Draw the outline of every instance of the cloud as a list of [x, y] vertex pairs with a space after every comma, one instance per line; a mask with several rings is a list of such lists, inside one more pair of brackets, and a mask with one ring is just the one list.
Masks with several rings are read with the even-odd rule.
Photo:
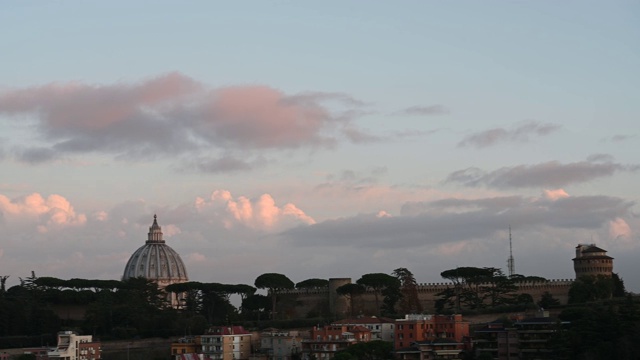
[[234, 198], [228, 190], [214, 190], [208, 201], [202, 198], [197, 198], [194, 205], [198, 211], [215, 214], [224, 225], [228, 229], [239, 225], [262, 230], [274, 230], [301, 224], [312, 224], [316, 221], [292, 203], [288, 203], [281, 207], [278, 206], [272, 196], [268, 194], [263, 194], [255, 199], [250, 199], [244, 196]]
[[609, 221], [609, 235], [614, 239], [623, 238], [627, 238], [627, 239], [631, 237], [631, 228], [625, 220], [621, 218], [616, 218], [616, 219]]
[[585, 161], [563, 164], [557, 161], [553, 161], [532, 165], [520, 165], [501, 168], [490, 172], [486, 172], [478, 168], [474, 167], [455, 171], [449, 174], [444, 183], [458, 183], [470, 187], [484, 186], [498, 189], [521, 188], [534, 188], [538, 187], [547, 188], [558, 188], [573, 184], [587, 182], [598, 178], [611, 176], [617, 172], [635, 172], [640, 170], [640, 165], [635, 164], [627, 165], [612, 162], [608, 156], [598, 155]]
[[7, 222], [16, 222], [35, 221], [41, 232], [47, 232], [49, 227], [62, 227], [83, 225], [87, 219], [86, 215], [80, 213], [76, 213], [73, 207], [68, 200], [61, 196], [54, 194], [49, 196], [45, 199], [39, 193], [34, 193], [29, 195], [10, 200], [7, 196], [0, 194], [0, 211], [3, 219]]
[[259, 157], [251, 161], [248, 161], [228, 154], [217, 158], [210, 158], [202, 157], [194, 160], [188, 159], [181, 163], [177, 168], [179, 171], [190, 170], [194, 170], [199, 172], [212, 173], [225, 173], [249, 171], [257, 167], [263, 166], [267, 161], [263, 157]]
[[527, 121], [514, 126], [509, 129], [501, 128], [495, 128], [475, 133], [468, 136], [458, 143], [458, 147], [468, 147], [482, 148], [491, 146], [505, 142], [528, 142], [532, 136], [539, 137], [548, 135], [560, 129], [561, 125], [547, 123], [545, 124], [535, 121]]
[[443, 105], [437, 104], [436, 105], [424, 106], [414, 106], [406, 108], [396, 112], [396, 114], [418, 116], [427, 116], [448, 114], [451, 111]]
[[565, 190], [561, 189], [557, 189], [553, 190], [543, 190], [543, 197], [549, 200], [556, 200], [569, 197], [569, 195]]
[[353, 119], [362, 115], [361, 108], [364, 103], [344, 93], [311, 92], [289, 95], [268, 86], [236, 86], [213, 89], [180, 73], [171, 73], [137, 83], [121, 83], [102, 85], [79, 83], [57, 83], [0, 92], [0, 115], [28, 115], [33, 121], [29, 125], [36, 129], [41, 145], [37, 146], [14, 145], [9, 149], [17, 160], [33, 164], [51, 161], [62, 156], [92, 153], [110, 154], [119, 159], [133, 160], [182, 155], [197, 156], [203, 159], [194, 168], [209, 172], [234, 171], [247, 168], [247, 164], [230, 156], [215, 156], [219, 152], [243, 151], [260, 152], [268, 150], [333, 147], [344, 134], [353, 142], [362, 142], [366, 134], [353, 123]]
[[613, 136], [606, 140], [613, 142], [621, 142], [629, 140], [634, 138], [638, 135], [632, 134], [634, 135], [624, 134], [619, 134]]
[[191, 253], [186, 256], [186, 260], [190, 262], [205, 262], [207, 259], [207, 257], [200, 253], [194, 252], [192, 253]]
[[592, 231], [608, 227], [610, 222], [630, 216], [634, 203], [616, 197], [596, 196], [561, 197], [552, 200], [543, 196], [537, 197], [508, 196], [502, 197], [471, 199], [462, 199], [452, 198], [426, 202], [416, 202], [406, 203], [402, 208], [400, 216], [388, 217], [375, 214], [361, 214], [356, 216], [324, 221], [313, 225], [296, 227], [282, 232], [292, 246], [306, 246], [372, 248], [414, 249], [418, 247], [490, 239], [510, 225], [522, 232], [549, 229], [557, 230], [568, 229]]
[[109, 217], [108, 213], [105, 211], [98, 211], [93, 214], [93, 218], [96, 220], [101, 221], [107, 221]]

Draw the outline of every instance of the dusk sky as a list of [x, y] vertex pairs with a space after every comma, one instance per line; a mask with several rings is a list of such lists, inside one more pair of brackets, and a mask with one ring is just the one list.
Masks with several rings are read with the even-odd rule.
[[439, 272], [459, 266], [500, 267], [506, 272], [511, 225], [516, 273], [556, 279], [574, 278], [572, 260], [578, 243], [593, 243], [607, 250], [628, 290], [640, 292], [640, 50], [640, 3], [636, 1], [326, 1], [318, 2], [284, 1], [183, 2], [167, 1], [11, 1], [0, 4], [0, 275], [10, 275], [8, 286], [32, 274], [62, 278], [120, 279], [129, 256], [144, 243], [155, 213], [168, 244], [182, 256], [192, 281], [252, 284], [258, 275], [268, 272], [283, 273], [296, 282], [311, 278], [352, 277], [407, 267], [420, 283], [443, 282]]

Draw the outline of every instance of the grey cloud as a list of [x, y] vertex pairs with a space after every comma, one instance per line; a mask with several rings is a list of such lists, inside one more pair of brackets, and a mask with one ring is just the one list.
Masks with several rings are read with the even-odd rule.
[[401, 214], [407, 216], [413, 216], [430, 211], [438, 211], [453, 210], [457, 211], [461, 209], [481, 209], [492, 210], [497, 212], [501, 212], [507, 209], [521, 206], [525, 200], [520, 196], [505, 196], [500, 197], [477, 199], [460, 199], [452, 198], [439, 200], [431, 202], [408, 202], [402, 205], [401, 210]]
[[610, 163], [614, 161], [614, 157], [612, 155], [608, 154], [592, 154], [587, 157], [587, 161], [590, 162], [599, 162]]
[[345, 127], [342, 131], [345, 136], [352, 142], [357, 144], [377, 142], [384, 140], [381, 137], [374, 135], [368, 133], [360, 129], [353, 127]]
[[282, 101], [285, 103], [300, 104], [314, 104], [321, 101], [334, 101], [346, 105], [358, 107], [364, 106], [368, 104], [347, 94], [338, 92], [302, 92], [302, 93], [285, 97]]
[[509, 129], [501, 128], [495, 128], [475, 133], [468, 136], [458, 143], [458, 147], [469, 147], [482, 148], [492, 146], [502, 142], [527, 142], [533, 136], [545, 136], [559, 130], [562, 126], [555, 124], [545, 124], [535, 121], [527, 121]]
[[[256, 151], [304, 148], [332, 148], [344, 134], [352, 142], [371, 142], [375, 137], [357, 129], [352, 123], [354, 119], [366, 113], [361, 108], [364, 103], [344, 93], [310, 92], [290, 95], [266, 86], [229, 87], [212, 89], [180, 73], [172, 73], [138, 83], [102, 85], [92, 85], [79, 83], [53, 84], [0, 92], [0, 115], [28, 114], [36, 119], [35, 128], [41, 138], [50, 143], [43, 147], [23, 148], [17, 159], [34, 163], [46, 161], [66, 154], [101, 153], [111, 154], [120, 159], [131, 159], [163, 157], [174, 157], [182, 155], [203, 156], [212, 149], [219, 151]], [[217, 168], [238, 168], [222, 164], [214, 165]]]
[[606, 157], [599, 155], [589, 160], [565, 164], [556, 161], [552, 161], [533, 165], [520, 165], [509, 167], [505, 167], [489, 172], [473, 167], [456, 171], [448, 175], [445, 183], [458, 183], [470, 187], [484, 186], [497, 189], [520, 188], [535, 188], [540, 187], [555, 188], [577, 183], [584, 183], [598, 178], [611, 176], [617, 172], [634, 172], [640, 170], [640, 164], [625, 165], [612, 162]]
[[366, 171], [344, 170], [339, 174], [331, 174], [327, 175], [327, 182], [319, 185], [315, 188], [326, 188], [336, 186], [345, 186], [348, 188], [357, 189], [361, 189], [363, 185], [368, 185], [377, 183], [379, 179], [387, 174], [388, 170], [386, 167], [374, 167], [373, 169]]
[[[554, 229], [583, 229], [590, 230], [599, 229], [615, 218], [629, 216], [634, 203], [619, 198], [603, 196], [587, 196], [560, 199], [555, 201], [517, 197], [494, 198], [473, 200], [447, 199], [434, 202], [404, 204], [403, 211], [406, 215], [394, 217], [378, 217], [372, 214], [327, 221], [313, 225], [291, 229], [283, 233], [292, 245], [303, 246], [348, 247], [412, 248], [418, 246], [427, 246], [462, 241], [490, 238], [511, 225], [523, 231], [534, 231], [547, 228]], [[453, 208], [445, 211], [443, 207]]]
[[187, 170], [195, 170], [207, 173], [223, 173], [234, 172], [249, 171], [263, 163], [263, 161], [256, 161], [250, 162], [228, 155], [217, 158], [208, 159], [208, 158], [199, 159], [195, 161], [189, 162], [179, 167], [178, 171]]
[[629, 140], [634, 138], [636, 137], [635, 133], [634, 135], [622, 134], [617, 134], [619, 135], [615, 135], [610, 138], [609, 137], [609, 141], [614, 142], [621, 142]]
[[441, 115], [450, 113], [449, 109], [442, 105], [436, 104], [437, 105], [423, 106], [414, 106], [403, 109], [397, 112], [397, 114], [406, 115], [415, 115], [420, 116]]
[[31, 164], [38, 164], [51, 161], [58, 158], [59, 154], [55, 151], [49, 148], [37, 147], [29, 148], [22, 149], [18, 148], [13, 151], [14, 156], [20, 161]]

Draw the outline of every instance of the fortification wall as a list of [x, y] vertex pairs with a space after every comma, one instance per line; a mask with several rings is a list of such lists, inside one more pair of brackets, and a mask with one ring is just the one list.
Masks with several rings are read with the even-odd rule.
[[[341, 278], [338, 286], [330, 286], [330, 288], [298, 289], [287, 291], [286, 294], [295, 296], [296, 300], [295, 309], [290, 309], [289, 314], [293, 317], [306, 317], [313, 313], [330, 314], [335, 317], [346, 317], [353, 315], [377, 315], [376, 292], [371, 289], [353, 299], [354, 311], [351, 315], [349, 303], [345, 297], [337, 296], [334, 288], [352, 282], [347, 278]], [[517, 283], [518, 289], [515, 294], [530, 294], [535, 302], [539, 301], [544, 293], [548, 292], [562, 304], [566, 304], [568, 300], [568, 293], [573, 280], [567, 279], [556, 279], [543, 282], [525, 282]], [[435, 303], [438, 298], [437, 294], [449, 288], [454, 288], [454, 283], [424, 283], [417, 286], [418, 298], [425, 312], [431, 313], [435, 312]], [[378, 293], [378, 301], [381, 306], [384, 297]]]

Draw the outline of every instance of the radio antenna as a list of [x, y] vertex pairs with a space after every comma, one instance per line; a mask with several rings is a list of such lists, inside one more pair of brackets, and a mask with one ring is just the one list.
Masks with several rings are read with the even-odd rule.
[[510, 255], [507, 262], [508, 268], [508, 273], [509, 277], [513, 276], [515, 272], [515, 267], [513, 255], [512, 250], [512, 240], [511, 231], [511, 227], [509, 224], [509, 245]]

